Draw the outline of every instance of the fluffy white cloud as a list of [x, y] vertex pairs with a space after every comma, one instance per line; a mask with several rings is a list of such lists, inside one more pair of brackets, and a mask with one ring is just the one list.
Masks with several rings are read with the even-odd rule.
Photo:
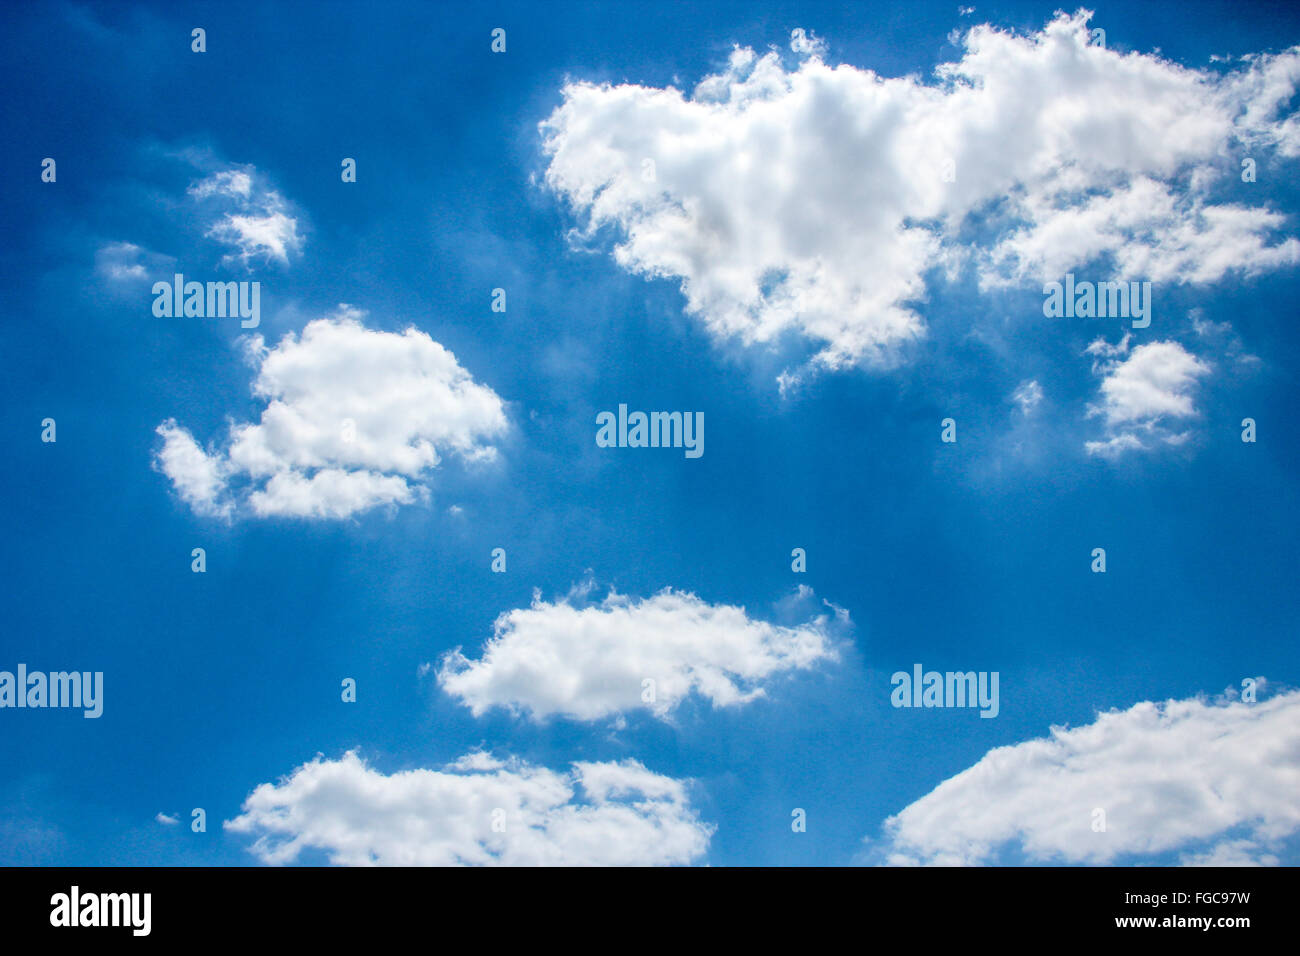
[[321, 468], [309, 477], [298, 471], [283, 471], [272, 474], [264, 489], [255, 491], [249, 496], [249, 504], [255, 513], [262, 516], [278, 515], [341, 518], [376, 506], [413, 503], [416, 496], [404, 477], [396, 475], [389, 476], [366, 470], [347, 471], [339, 468]]
[[1160, 282], [1211, 283], [1234, 271], [1247, 276], [1300, 262], [1300, 241], [1292, 238], [1270, 245], [1266, 237], [1285, 226], [1285, 216], [1265, 210], [1234, 204], [1213, 205], [1194, 192], [1179, 194], [1170, 186], [1139, 175], [1131, 182], [1104, 194], [1063, 204], [1059, 195], [1028, 195], [1020, 205], [1030, 224], [1001, 239], [990, 257], [1003, 271], [987, 271], [982, 277], [984, 285], [1005, 285], [1031, 277], [1058, 279], [1077, 265], [1108, 255], [1114, 262], [1114, 274]]
[[337, 316], [310, 321], [299, 336], [290, 333], [269, 349], [259, 335], [250, 340], [249, 355], [257, 370], [252, 393], [268, 403], [257, 423], [231, 424], [227, 447], [222, 453], [204, 453], [190, 433], [170, 420], [158, 428], [165, 441], [156, 461], [183, 499], [202, 514], [230, 507], [221, 503], [222, 493], [239, 480], [242, 504], [254, 514], [341, 518], [383, 504], [406, 504], [428, 496], [423, 479], [449, 452], [467, 460], [492, 459], [496, 449], [485, 442], [505, 432], [507, 423], [502, 400], [489, 387], [476, 383], [451, 352], [416, 328], [394, 333], [366, 329], [359, 312], [343, 307]]
[[705, 854], [714, 828], [700, 821], [688, 798], [685, 782], [651, 772], [636, 761], [575, 764], [567, 774], [515, 760], [501, 761], [483, 753], [471, 753], [441, 770], [417, 769], [385, 775], [368, 766], [354, 751], [337, 760], [314, 759], [276, 784], [262, 783], [245, 799], [241, 815], [223, 824], [230, 832], [257, 835], [251, 851], [266, 863], [292, 863], [305, 851], [323, 851], [335, 865], [667, 865], [691, 863]]
[[238, 262], [248, 267], [256, 258], [288, 264], [290, 254], [300, 251], [303, 241], [298, 231], [298, 221], [292, 214], [288, 203], [280, 193], [262, 182], [262, 178], [251, 165], [216, 172], [191, 186], [187, 193], [198, 201], [206, 201], [220, 210], [219, 217], [209, 230], [208, 236], [233, 247], [236, 251], [225, 257], [224, 262]]
[[1196, 414], [1192, 394], [1200, 378], [1210, 372], [1210, 367], [1174, 341], [1159, 341], [1137, 346], [1127, 356], [1130, 338], [1127, 334], [1116, 346], [1098, 338], [1086, 350], [1101, 359], [1093, 369], [1103, 375], [1100, 403], [1089, 407], [1089, 415], [1103, 417], [1107, 431], [1107, 439], [1085, 442], [1088, 454], [1116, 457], [1126, 451], [1150, 448], [1141, 438], [1169, 444], [1181, 444], [1190, 433], [1169, 430], [1170, 420], [1190, 418]]
[[1300, 50], [1251, 59], [1229, 72], [1190, 69], [1149, 54], [1122, 53], [1089, 43], [1088, 12], [1059, 16], [1028, 37], [977, 25], [965, 33], [962, 59], [940, 66], [934, 83], [823, 62], [824, 45], [796, 30], [791, 45], [802, 61], [787, 70], [779, 53], [736, 48], [724, 72], [705, 78], [689, 96], [670, 88], [571, 82], [563, 88], [563, 103], [542, 123], [547, 185], [569, 202], [589, 240], [606, 228], [619, 238], [613, 256], [621, 267], [647, 276], [679, 278], [688, 306], [717, 336], [764, 344], [794, 331], [817, 345], [819, 365], [889, 364], [926, 330], [919, 312], [929, 270], [974, 264], [985, 287], [1052, 278], [1086, 262], [1132, 279], [1208, 283], [1231, 271], [1247, 274], [1300, 261], [1300, 241], [1274, 238], [1283, 217], [1261, 208], [1215, 200], [1216, 183], [1235, 176], [1241, 143], [1284, 152], [1296, 137], [1289, 118], [1279, 119], [1300, 79]]
[[[1291, 692], [1255, 703], [1190, 700], [1139, 703], [1127, 710], [1102, 713], [1093, 724], [1073, 729], [1053, 727], [1050, 737], [999, 748], [886, 821], [884, 843], [877, 851], [883, 862], [964, 865], [992, 862], [1005, 849], [1015, 849], [1032, 861], [1107, 864], [1120, 859], [1183, 850], [1183, 862], [1274, 860], [1263, 848], [1300, 830], [1300, 692]], [[1093, 831], [1094, 809], [1105, 810], [1105, 832]]]
[[168, 419], [155, 430], [163, 439], [163, 445], [156, 455], [155, 467], [170, 478], [177, 493], [196, 513], [209, 516], [227, 516], [231, 510], [231, 502], [225, 497], [226, 484], [224, 463], [219, 455], [210, 454], [202, 449], [189, 432], [178, 426], [174, 419]]
[[[538, 722], [556, 714], [589, 721], [644, 708], [664, 719], [693, 691], [716, 707], [737, 706], [765, 695], [764, 683], [781, 674], [838, 658], [829, 615], [818, 616], [793, 628], [750, 618], [742, 607], [708, 604], [692, 594], [667, 589], [649, 598], [634, 599], [611, 592], [603, 601], [582, 607], [567, 597], [550, 604], [536, 596], [531, 606], [506, 612], [498, 618], [480, 659], [470, 660], [457, 648], [443, 658], [437, 677], [442, 688], [479, 715], [497, 706], [528, 714]], [[801, 587], [788, 605], [811, 603], [812, 590]], [[646, 700], [646, 680], [653, 681], [653, 700]], [[847, 612], [834, 608], [836, 619], [847, 624]]]

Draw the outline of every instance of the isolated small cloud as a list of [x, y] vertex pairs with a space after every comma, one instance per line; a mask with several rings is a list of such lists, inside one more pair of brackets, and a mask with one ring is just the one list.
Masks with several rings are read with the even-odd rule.
[[284, 196], [264, 182], [264, 177], [252, 165], [217, 171], [192, 185], [187, 192], [194, 199], [213, 209], [218, 217], [208, 229], [207, 235], [235, 249], [223, 261], [250, 267], [255, 261], [289, 263], [291, 254], [299, 252], [303, 244], [297, 220]]
[[[886, 821], [883, 839], [872, 848], [878, 863], [973, 865], [996, 862], [1006, 854], [1037, 863], [1109, 864], [1140, 861], [1157, 853], [1180, 852], [1184, 863], [1275, 863], [1271, 846], [1300, 830], [1300, 691], [1253, 703], [1198, 699], [1138, 703], [1127, 710], [1101, 713], [1092, 724], [1072, 729], [1053, 727], [1049, 737], [998, 748]], [[1104, 812], [1104, 830], [1096, 829], [1099, 810]]]
[[1022, 414], [1028, 416], [1041, 402], [1043, 398], [1043, 390], [1037, 380], [1030, 380], [1020, 384], [1012, 394], [1011, 399], [1019, 408]]
[[825, 41], [819, 38], [802, 28], [794, 28], [791, 33], [790, 50], [801, 56], [813, 56], [822, 57], [827, 53], [827, 47]]
[[[440, 687], [479, 715], [499, 706], [539, 721], [558, 715], [589, 722], [642, 709], [664, 719], [692, 693], [718, 708], [740, 706], [764, 695], [775, 678], [838, 658], [833, 628], [847, 623], [847, 613], [836, 609], [791, 627], [751, 618], [743, 607], [710, 604], [690, 593], [667, 589], [647, 598], [632, 598], [612, 592], [600, 602], [585, 604], [580, 593], [548, 603], [536, 596], [531, 606], [505, 612], [494, 623], [494, 633], [477, 660], [467, 658], [458, 648], [443, 657], [438, 674]], [[802, 589], [793, 597], [801, 606], [811, 603], [811, 590]]]
[[176, 826], [179, 822], [179, 817], [174, 815], [168, 815], [159, 811], [155, 817], [157, 823], [167, 826]]
[[101, 247], [96, 254], [96, 271], [107, 280], [121, 282], [142, 281], [148, 278], [148, 273], [141, 259], [143, 250], [137, 245], [127, 242], [117, 242]]
[[174, 261], [168, 257], [152, 252], [130, 242], [121, 241], [106, 244], [97, 250], [95, 256], [95, 272], [110, 285], [129, 287], [137, 283], [144, 283], [162, 273], [170, 271]]
[[1210, 367], [1174, 341], [1159, 341], [1138, 346], [1128, 353], [1128, 336], [1112, 347], [1099, 338], [1086, 350], [1100, 359], [1093, 369], [1103, 376], [1100, 388], [1101, 400], [1089, 408], [1089, 415], [1103, 418], [1107, 433], [1107, 438], [1084, 443], [1088, 454], [1116, 457], [1127, 451], [1153, 448], [1159, 443], [1177, 445], [1187, 440], [1189, 433], [1171, 430], [1170, 423], [1195, 417], [1194, 392], [1199, 380], [1210, 373]]
[[155, 465], [171, 479], [177, 494], [199, 514], [342, 518], [382, 505], [406, 505], [428, 497], [427, 478], [449, 453], [468, 461], [490, 461], [497, 451], [489, 442], [507, 430], [504, 402], [488, 387], [477, 383], [449, 351], [417, 328], [398, 333], [370, 330], [361, 323], [362, 313], [343, 306], [335, 317], [312, 320], [299, 335], [291, 333], [271, 348], [257, 335], [249, 340], [249, 357], [256, 370], [252, 394], [268, 403], [257, 423], [231, 423], [227, 442], [220, 451], [204, 451], [188, 431], [170, 419], [158, 427], [164, 441]]
[[501, 760], [482, 752], [469, 753], [440, 770], [416, 769], [383, 775], [351, 751], [335, 761], [316, 758], [277, 783], [262, 783], [245, 799], [240, 815], [224, 824], [226, 831], [255, 837], [250, 851], [266, 864], [294, 863], [307, 851], [321, 851], [333, 865], [449, 866], [456, 865], [548, 866], [621, 866], [680, 865], [698, 861], [706, 853], [714, 827], [703, 823], [689, 801], [686, 782], [654, 773], [635, 760], [574, 763], [567, 773], [513, 759]]

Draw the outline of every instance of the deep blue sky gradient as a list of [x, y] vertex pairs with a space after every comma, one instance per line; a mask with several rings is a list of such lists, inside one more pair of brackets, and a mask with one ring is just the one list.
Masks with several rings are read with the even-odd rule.
[[[572, 760], [637, 758], [656, 772], [698, 780], [692, 800], [716, 829], [711, 864], [846, 864], [885, 819], [988, 752], [1135, 702], [1216, 693], [1250, 675], [1293, 686], [1300, 675], [1296, 591], [1300, 383], [1294, 270], [1208, 288], [1158, 288], [1161, 329], [1184, 332], [1189, 308], [1226, 322], [1263, 364], [1252, 375], [1214, 374], [1200, 392], [1196, 440], [1186, 449], [1112, 463], [1083, 456], [1083, 407], [1097, 392], [1081, 348], [1119, 325], [1043, 323], [1038, 289], [981, 296], [970, 279], [933, 286], [924, 314], [934, 333], [911, 363], [895, 371], [831, 373], [783, 400], [774, 376], [800, 359], [797, 342], [776, 352], [715, 343], [685, 311], [675, 282], [626, 275], [606, 252], [577, 252], [564, 238], [573, 218], [532, 179], [545, 169], [536, 125], [557, 106], [566, 77], [689, 87], [722, 64], [732, 45], [784, 45], [797, 25], [829, 42], [829, 59], [900, 76], [958, 56], [946, 35], [973, 20], [1032, 31], [1052, 16], [1053, 4], [1006, 2], [961, 19], [954, 4], [379, 4], [6, 4], [0, 36], [5, 191], [0, 290], [5, 495], [0, 510], [0, 668], [104, 670], [105, 716], [89, 721], [74, 711], [0, 711], [0, 864], [251, 864], [246, 841], [221, 831], [250, 790], [312, 758], [356, 747], [381, 771], [438, 765], [480, 745], [559, 769]], [[175, 256], [196, 277], [215, 277], [221, 250], [177, 209], [195, 170], [176, 155], [185, 149], [256, 167], [296, 206], [307, 243], [290, 268], [263, 268], [262, 334], [271, 342], [347, 301], [375, 328], [422, 328], [508, 402], [512, 429], [494, 469], [449, 464], [434, 474], [432, 504], [335, 521], [205, 519], [191, 514], [151, 465], [158, 423], [173, 416], [205, 443], [258, 413], [235, 322], [155, 320], [150, 297], [113, 293], [93, 271], [96, 249], [123, 240]], [[417, 670], [458, 644], [475, 657], [498, 614], [588, 580], [642, 597], [669, 585], [764, 616], [800, 582], [851, 613], [853, 646], [840, 663], [780, 684], [767, 700], [724, 712], [689, 703], [670, 726], [636, 714], [622, 732], [561, 720], [539, 727], [499, 712], [476, 720]], [[1173, 7], [1098, 4], [1110, 47], [1151, 51], [1199, 68], [1211, 54], [1271, 51], [1300, 39], [1300, 8], [1196, 2]], [[624, 401], [634, 408], [704, 410], [704, 458], [596, 449], [593, 416]], [[888, 675], [918, 662], [939, 669], [999, 670], [1002, 712], [892, 710]], [[1009, 392], [1037, 376], [1050, 413], [1021, 438], [1033, 451], [1011, 454]], [[1292, 214], [1300, 207], [1286, 172], [1261, 176], [1254, 197]], [[938, 421], [957, 418], [960, 443], [940, 444]], [[508, 54], [488, 53], [492, 27], [508, 28]], [[492, 547], [508, 550], [509, 573], [488, 573]], [[341, 157], [357, 157], [358, 183], [339, 183]], [[208, 54], [189, 52], [190, 27], [206, 27]], [[43, 156], [58, 158], [58, 184], [38, 181]], [[1089, 551], [1106, 547], [1108, 574], [1089, 574]], [[358, 679], [359, 703], [338, 701], [343, 676]], [[207, 548], [207, 574], [190, 573], [190, 548]], [[208, 833], [189, 832], [190, 808], [207, 809]], [[1239, 441], [1242, 417], [1259, 421], [1258, 444]], [[58, 444], [38, 440], [43, 417], [58, 419]], [[508, 289], [508, 313], [489, 311], [490, 289]], [[808, 810], [808, 833], [790, 833], [793, 806]], [[807, 548], [808, 574], [791, 574], [789, 553]], [[991, 338], [943, 334], [980, 321]], [[157, 811], [181, 815], [177, 828], [154, 823]]]

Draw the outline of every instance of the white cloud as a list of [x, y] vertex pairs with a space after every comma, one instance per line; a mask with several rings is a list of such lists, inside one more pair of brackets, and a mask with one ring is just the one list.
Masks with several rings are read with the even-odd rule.
[[95, 256], [95, 270], [107, 282], [129, 287], [133, 283], [140, 283], [159, 273], [169, 271], [174, 260], [144, 249], [134, 243], [122, 241], [109, 243], [99, 248]]
[[1133, 181], [1100, 196], [1063, 202], [1061, 195], [1039, 194], [1026, 196], [1021, 205], [1030, 224], [1001, 240], [991, 255], [999, 270], [984, 273], [984, 285], [1005, 285], [1031, 278], [1059, 278], [1076, 266], [1102, 256], [1113, 257], [1115, 275], [1147, 279], [1154, 282], [1211, 283], [1234, 271], [1247, 276], [1300, 262], [1300, 241], [1292, 238], [1270, 246], [1266, 236], [1284, 226], [1286, 218], [1275, 212], [1238, 205], [1215, 205], [1192, 193], [1179, 194], [1173, 187], [1143, 176], [1135, 176]]
[[252, 170], [236, 168], [217, 172], [191, 186], [188, 192], [197, 198], [205, 198], [216, 195], [222, 195], [241, 200], [248, 200], [252, 198]]
[[1237, 867], [1260, 866], [1279, 866], [1279, 860], [1277, 856], [1262, 849], [1256, 842], [1249, 840], [1227, 840], [1204, 852], [1187, 854], [1180, 858], [1180, 865], [1192, 867], [1212, 867], [1233, 866]]
[[[1112, 345], [1103, 338], [1099, 338], [1091, 342], [1085, 350], [1085, 354], [1093, 355], [1102, 358], [1113, 358], [1127, 354], [1131, 343], [1131, 333], [1125, 333], [1117, 343]], [[1094, 364], [1094, 372], [1101, 366]]]
[[[1249, 704], [1196, 699], [1138, 703], [1128, 710], [1102, 713], [1093, 724], [1073, 729], [1053, 727], [1049, 737], [991, 750], [985, 757], [886, 821], [884, 841], [876, 850], [882, 862], [966, 865], [993, 862], [1005, 849], [1017, 850], [1031, 861], [1108, 864], [1120, 859], [1182, 850], [1184, 862], [1203, 862], [1211, 856], [1240, 862], [1246, 852], [1264, 864], [1273, 859], [1261, 849], [1300, 830], [1300, 691]], [[1096, 808], [1105, 810], [1105, 832], [1093, 831]]]
[[[184, 219], [197, 219], [205, 227], [205, 235], [236, 250], [221, 258], [224, 265], [238, 264], [250, 269], [256, 261], [288, 264], [292, 255], [300, 252], [304, 241], [292, 206], [252, 164], [208, 171], [226, 164], [207, 150], [184, 150], [166, 155], [182, 160], [206, 175], [191, 184], [185, 192], [191, 201], [178, 211]], [[178, 269], [175, 257], [152, 252], [126, 240], [108, 243], [95, 252], [95, 271], [110, 286], [130, 290], [130, 285], [164, 277], [169, 280]]]
[[801, 28], [794, 28], [791, 33], [790, 50], [800, 56], [816, 56], [821, 57], [825, 55], [827, 51], [826, 42]]
[[[668, 590], [639, 600], [611, 593], [601, 602], [583, 606], [572, 597], [546, 603], [537, 596], [530, 607], [508, 611], [496, 619], [493, 636], [478, 660], [469, 660], [458, 648], [444, 657], [437, 677], [442, 688], [479, 715], [497, 706], [524, 713], [539, 721], [558, 714], [581, 720], [596, 720], [643, 708], [664, 719], [692, 692], [718, 707], [738, 706], [765, 695], [765, 683], [779, 675], [838, 658], [830, 618], [824, 614], [792, 628], [750, 618], [742, 607], [708, 604], [691, 593]], [[791, 604], [811, 604], [812, 590], [801, 587]], [[646, 680], [654, 681], [653, 700], [646, 700]], [[847, 624], [847, 613], [834, 608], [837, 620]]]
[[340, 518], [381, 505], [408, 504], [415, 500], [416, 494], [404, 478], [398, 475], [389, 476], [366, 470], [349, 471], [337, 468], [321, 468], [309, 477], [296, 470], [279, 471], [270, 476], [264, 489], [252, 492], [248, 502], [258, 516], [308, 516]]
[[219, 211], [219, 217], [208, 230], [208, 236], [235, 248], [223, 261], [229, 263], [238, 261], [247, 268], [257, 259], [288, 264], [290, 254], [300, 251], [303, 241], [298, 230], [298, 221], [292, 214], [288, 203], [280, 193], [262, 182], [263, 177], [250, 165], [216, 172], [191, 186], [187, 193], [198, 201], [206, 201]]
[[250, 849], [265, 863], [293, 863], [305, 851], [323, 851], [335, 865], [591, 865], [669, 865], [695, 862], [706, 852], [713, 828], [700, 821], [688, 798], [686, 782], [651, 772], [634, 760], [601, 763], [577, 762], [567, 774], [517, 760], [501, 761], [483, 753], [470, 753], [441, 770], [417, 769], [385, 775], [368, 766], [354, 751], [337, 760], [314, 759], [276, 784], [262, 783], [245, 799], [241, 815], [223, 824], [228, 831], [257, 836]]
[[1247, 108], [1238, 125], [1258, 144], [1276, 146], [1281, 156], [1292, 158], [1300, 155], [1300, 115], [1278, 116], [1293, 96], [1300, 74], [1300, 59], [1285, 55], [1248, 55], [1241, 58], [1251, 65], [1251, 69], [1235, 75], [1233, 81], [1237, 87], [1235, 92], [1238, 99], [1247, 103]]
[[1197, 376], [1206, 374], [1209, 369], [1176, 342], [1154, 342], [1137, 347], [1127, 359], [1111, 368], [1101, 385], [1104, 402], [1102, 408], [1108, 425], [1127, 424], [1165, 416], [1185, 417], [1194, 414], [1194, 409], [1189, 391], [1195, 383]]
[[471, 461], [493, 459], [496, 449], [485, 442], [504, 433], [507, 425], [503, 402], [489, 387], [476, 383], [451, 352], [416, 328], [394, 333], [366, 329], [358, 312], [343, 306], [337, 316], [310, 321], [300, 335], [287, 334], [276, 347], [267, 348], [259, 335], [250, 340], [249, 355], [257, 370], [252, 393], [268, 403], [257, 423], [231, 424], [228, 445], [222, 453], [205, 453], [190, 434], [170, 419], [158, 429], [165, 443], [156, 461], [183, 499], [202, 514], [222, 509], [221, 492], [237, 478], [243, 483], [241, 500], [253, 514], [340, 518], [384, 504], [407, 504], [428, 496], [424, 478], [450, 453]]
[[178, 816], [172, 815], [168, 815], [160, 812], [155, 815], [156, 822], [166, 826], [174, 826], [178, 824], [179, 820]]
[[821, 366], [894, 363], [927, 329], [918, 309], [930, 269], [972, 262], [985, 286], [1031, 282], [1095, 260], [1097, 271], [1156, 281], [1203, 282], [1300, 263], [1300, 240], [1272, 238], [1285, 220], [1269, 210], [1213, 200], [1219, 169], [1232, 171], [1242, 141], [1284, 152], [1288, 128], [1275, 117], [1300, 81], [1300, 50], [1250, 59], [1230, 73], [1189, 69], [1151, 54], [1123, 53], [1090, 44], [1087, 12], [1055, 19], [1028, 37], [977, 25], [965, 33], [962, 59], [940, 66], [935, 81], [881, 77], [867, 69], [826, 64], [819, 43], [796, 30], [791, 43], [802, 59], [788, 70], [777, 53], [736, 48], [725, 70], [700, 82], [691, 96], [669, 88], [572, 82], [563, 87], [563, 103], [542, 123], [547, 185], [570, 203], [588, 240], [607, 228], [618, 238], [613, 258], [629, 272], [679, 279], [688, 307], [718, 337], [768, 344], [794, 331], [816, 345]]
[[101, 247], [96, 254], [96, 270], [107, 279], [118, 282], [143, 281], [149, 276], [140, 258], [142, 251], [139, 246], [128, 242], [117, 242]]
[[1118, 358], [1127, 352], [1129, 339], [1126, 335], [1118, 345], [1112, 347], [1099, 338], [1088, 347], [1087, 352], [1103, 358], [1093, 369], [1103, 375], [1100, 403], [1089, 407], [1089, 414], [1104, 418], [1108, 436], [1103, 440], [1085, 442], [1088, 454], [1116, 457], [1126, 451], [1150, 448], [1141, 438], [1179, 445], [1188, 438], [1188, 433], [1171, 432], [1168, 427], [1170, 420], [1194, 417], [1193, 392], [1200, 378], [1210, 373], [1210, 367], [1185, 350], [1180, 344], [1170, 341], [1153, 342], [1136, 347], [1127, 358]]
[[1037, 380], [1030, 380], [1020, 384], [1012, 394], [1011, 399], [1019, 408], [1023, 415], [1029, 415], [1041, 403], [1043, 396], [1043, 390]]
[[1143, 450], [1147, 448], [1136, 435], [1130, 432], [1122, 432], [1109, 438], [1100, 440], [1090, 440], [1085, 442], [1085, 449], [1088, 454], [1113, 459], [1120, 457], [1126, 452]]
[[227, 516], [231, 510], [231, 503], [225, 498], [226, 482], [225, 477], [226, 467], [221, 457], [204, 451], [189, 432], [178, 426], [174, 419], [168, 419], [155, 430], [163, 439], [163, 445], [155, 459], [155, 467], [170, 478], [177, 493], [196, 513], [208, 516]]

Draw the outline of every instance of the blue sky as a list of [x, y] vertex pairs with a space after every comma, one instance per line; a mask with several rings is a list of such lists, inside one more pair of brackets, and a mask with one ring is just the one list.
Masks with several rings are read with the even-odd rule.
[[[707, 864], [1297, 862], [1296, 448], [1297, 132], [1300, 13], [1264, 5], [1103, 6], [1072, 19], [1043, 4], [650, 4], [274, 5], [29, 5], [5, 9], [3, 348], [6, 445], [2, 669], [103, 671], [104, 716], [51, 709], [0, 709], [0, 863], [87, 865], [245, 865], [264, 862], [661, 862]], [[1152, 323], [1043, 317], [1043, 281], [1152, 280]], [[155, 317], [150, 285], [177, 272], [200, 281], [259, 281], [261, 321]], [[703, 412], [706, 451], [595, 447], [595, 414], [618, 408]], [[891, 707], [891, 674], [925, 669], [999, 673], [1000, 712]], [[308, 425], [384, 394], [363, 451], [268, 422], [258, 373]], [[399, 487], [396, 499], [272, 493], [320, 467]], [[587, 794], [539, 805], [529, 788], [581, 780]], [[966, 58], [972, 101], [933, 71]], [[665, 695], [643, 707], [637, 668], [648, 662]], [[1256, 703], [1239, 700], [1243, 679], [1264, 677]], [[955, 183], [926, 164], [955, 156]], [[191, 52], [191, 28], [206, 29], [206, 53]], [[483, 814], [507, 806], [504, 834]], [[602, 799], [597, 774], [622, 781]]]

